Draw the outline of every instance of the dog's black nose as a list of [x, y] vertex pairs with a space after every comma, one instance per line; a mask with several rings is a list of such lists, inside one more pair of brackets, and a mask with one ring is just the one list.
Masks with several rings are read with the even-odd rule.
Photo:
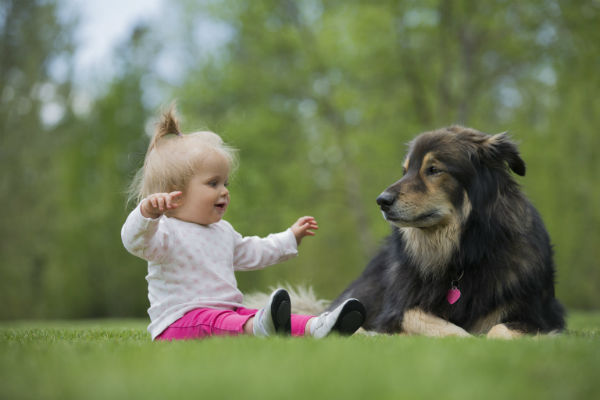
[[378, 205], [383, 209], [388, 208], [395, 202], [396, 198], [392, 193], [385, 191], [379, 195], [376, 200]]

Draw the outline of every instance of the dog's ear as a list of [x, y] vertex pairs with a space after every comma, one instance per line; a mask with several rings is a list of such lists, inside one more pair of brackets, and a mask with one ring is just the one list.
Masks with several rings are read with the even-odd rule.
[[491, 136], [485, 143], [483, 147], [487, 157], [490, 157], [503, 163], [506, 162], [512, 171], [521, 176], [525, 176], [526, 168], [525, 163], [520, 156], [517, 146], [510, 138], [506, 132]]

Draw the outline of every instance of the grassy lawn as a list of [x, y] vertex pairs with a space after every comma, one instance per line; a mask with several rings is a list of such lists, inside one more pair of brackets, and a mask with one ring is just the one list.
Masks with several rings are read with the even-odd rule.
[[164, 343], [152, 343], [145, 330], [146, 321], [130, 320], [48, 322], [0, 322], [0, 399], [172, 399], [187, 398], [210, 399], [258, 398], [265, 399], [316, 399], [320, 398], [367, 399], [545, 399], [600, 399], [600, 312], [590, 313], [573, 313], [569, 319], [569, 332], [559, 337], [529, 337], [511, 341], [489, 340], [482, 338], [458, 339], [432, 339], [420, 337], [356, 336], [349, 338], [332, 337], [321, 340], [282, 338], [217, 338], [200, 341]]

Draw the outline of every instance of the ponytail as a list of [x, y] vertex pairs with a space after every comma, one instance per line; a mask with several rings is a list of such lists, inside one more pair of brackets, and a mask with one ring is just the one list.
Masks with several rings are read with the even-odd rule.
[[236, 150], [224, 143], [220, 136], [211, 131], [201, 131], [182, 135], [175, 109], [175, 103], [161, 112], [148, 148], [143, 165], [137, 172], [129, 188], [128, 203], [135, 201], [138, 205], [142, 199], [153, 193], [168, 192], [175, 190], [185, 190], [190, 179], [203, 167], [203, 161], [209, 152], [217, 151], [227, 159], [231, 172], [236, 169], [237, 163]]
[[156, 126], [155, 132], [149, 146], [148, 152], [155, 148], [160, 139], [170, 134], [174, 134], [178, 136], [182, 136], [180, 129], [179, 122], [177, 118], [175, 108], [174, 102], [167, 110], [163, 112]]

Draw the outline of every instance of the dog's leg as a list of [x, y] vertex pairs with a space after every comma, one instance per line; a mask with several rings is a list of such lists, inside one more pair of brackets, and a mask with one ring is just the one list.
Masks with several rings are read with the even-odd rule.
[[472, 336], [462, 328], [432, 314], [425, 312], [418, 308], [416, 308], [405, 311], [402, 324], [402, 331], [411, 335], [422, 335], [434, 337], [443, 337], [448, 336], [467, 337]]
[[494, 339], [512, 339], [517, 338], [523, 336], [522, 332], [508, 328], [505, 324], [497, 324], [491, 328], [487, 334], [487, 338]]

